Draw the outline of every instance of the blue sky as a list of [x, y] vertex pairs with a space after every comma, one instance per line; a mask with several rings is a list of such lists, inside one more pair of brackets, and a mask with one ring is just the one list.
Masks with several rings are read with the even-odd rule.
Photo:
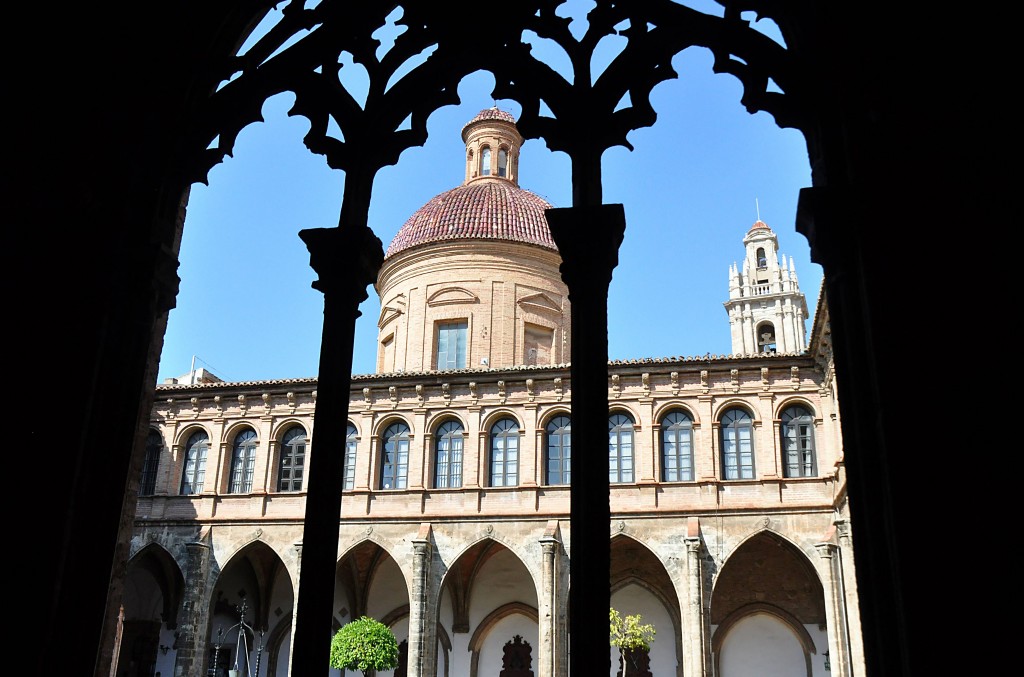
[[[731, 353], [728, 319], [722, 303], [728, 298], [728, 269], [743, 256], [742, 237], [759, 216], [777, 233], [781, 253], [792, 258], [812, 315], [821, 279], [821, 267], [811, 262], [808, 243], [794, 228], [799, 188], [811, 185], [806, 143], [797, 130], [779, 128], [768, 113], [748, 114], [739, 103], [742, 90], [735, 77], [712, 74], [710, 52], [690, 48], [672, 61], [679, 77], [656, 86], [652, 99], [659, 121], [628, 136], [635, 149], [612, 148], [603, 156], [604, 202], [624, 204], [627, 228], [609, 291], [609, 352], [611, 360]], [[345, 175], [301, 145], [309, 124], [302, 117], [288, 118], [292, 96], [284, 94], [266, 103], [263, 123], [251, 125], [239, 135], [233, 155], [210, 172], [209, 184], [192, 187], [181, 245], [177, 307], [170, 312], [158, 380], [187, 374], [193, 362], [232, 382], [317, 376], [323, 311], [322, 295], [310, 286], [316, 278], [299, 230], [337, 226]], [[429, 120], [429, 139], [423, 147], [405, 150], [398, 165], [381, 169], [375, 183], [368, 223], [386, 247], [406, 219], [430, 198], [462, 183], [464, 176], [462, 126], [478, 112], [495, 104], [517, 116], [520, 109], [514, 101], [491, 99], [492, 77], [480, 72], [464, 80], [458, 89], [462, 103], [437, 110]], [[558, 206], [572, 206], [568, 156], [549, 151], [541, 140], [528, 140], [521, 149], [520, 184]], [[357, 323], [353, 373], [374, 373], [379, 301], [372, 286]], [[769, 35], [778, 34], [763, 20], [755, 25]]]

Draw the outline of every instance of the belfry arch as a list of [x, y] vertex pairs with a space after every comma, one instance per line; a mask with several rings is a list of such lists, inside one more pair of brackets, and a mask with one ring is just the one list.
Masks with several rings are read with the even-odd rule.
[[[56, 224], [76, 223], [75, 231], [49, 250], [51, 263], [70, 284], [39, 329], [50, 336], [69, 324], [78, 328], [82, 339], [65, 354], [66, 360], [40, 385], [69, 380], [89, 384], [68, 425], [82, 434], [59, 455], [71, 461], [53, 479], [54, 505], [61, 516], [61, 536], [42, 546], [43, 575], [67, 584], [56, 586], [40, 626], [43, 640], [83, 656], [96, 653], [111, 575], [126, 558], [123, 530], [138, 465], [128, 451], [112, 453], [105, 473], [77, 475], [69, 470], [100, 448], [132, 449], [140, 411], [147, 411], [167, 308], [173, 307], [177, 281], [174, 274], [179, 207], [207, 146], [196, 139], [205, 123], [202, 104], [228, 68], [232, 52], [265, 7], [226, 2], [169, 7], [160, 26], [119, 37], [114, 7], [86, 16], [62, 9], [49, 41], [32, 49], [63, 55], [78, 54], [98, 77], [87, 85], [92, 96], [111, 104], [83, 114], [82, 124], [112, 133], [69, 141], [52, 133], [31, 135], [30, 171], [48, 163], [70, 192], [58, 202], [26, 198], [25, 205], [46, 205], [24, 223], [48, 225], [32, 237], [39, 247]], [[914, 144], [922, 141], [911, 123], [883, 115], [907, 103], [874, 98], [860, 87], [875, 75], [895, 92], [888, 57], [910, 57], [909, 18], [871, 2], [827, 8], [785, 7], [774, 17], [788, 36], [796, 68], [803, 68], [808, 83], [822, 85], [793, 105], [810, 117], [814, 186], [802, 199], [801, 222], [824, 266], [836, 325], [838, 371], [845, 375], [843, 420], [859, 453], [850, 466], [858, 549], [874, 566], [860, 568], [866, 618], [877, 630], [867, 636], [869, 664], [905, 664], [907, 651], [896, 552], [913, 562], [916, 556], [894, 535], [910, 523], [889, 482], [911, 479], [906, 460], [889, 459], [899, 409], [880, 370], [898, 362], [894, 349], [881, 345], [883, 330], [909, 327], [878, 290], [890, 281], [899, 287], [912, 277], [899, 270], [880, 270], [893, 256], [867, 246], [879, 233], [896, 232], [910, 200], [897, 187], [907, 167], [896, 170], [880, 160], [882, 148], [896, 147], [906, 131]], [[33, 109], [51, 106], [32, 129], [56, 122], [67, 111], [55, 98], [84, 94], [87, 86], [62, 74], [70, 88], [54, 87]], [[74, 163], [54, 163], [52, 157], [95, 157], [93, 176], [72, 180]], [[118, 252], [126, 265], [90, 274], [85, 262]], [[353, 34], [364, 34], [370, 11], [358, 7], [347, 24]], [[68, 639], [59, 627], [70, 611], [82, 621], [82, 632]], [[98, 536], [119, 545], [100, 557], [86, 545]], [[926, 176], [935, 171], [918, 156], [910, 161]], [[83, 152], [100, 149], [105, 142], [125, 155]], [[40, 199], [44, 192], [36, 185], [27, 196]], [[829, 88], [830, 81], [843, 86], [842, 94]]]

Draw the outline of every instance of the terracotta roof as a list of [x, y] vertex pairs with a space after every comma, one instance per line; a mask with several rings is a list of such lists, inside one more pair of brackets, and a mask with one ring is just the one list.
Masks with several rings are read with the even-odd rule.
[[494, 107], [481, 111], [473, 118], [462, 127], [463, 131], [467, 127], [481, 120], [494, 119], [505, 121], [514, 124], [515, 120], [514, 116], [510, 113]]
[[771, 230], [769, 226], [764, 222], [759, 219], [752, 225], [748, 233], [758, 229]]
[[[714, 362], [729, 362], [755, 360], [780, 360], [790, 358], [814, 358], [806, 351], [789, 353], [717, 354], [707, 353], [703, 355], [634, 358], [630, 359], [610, 359], [607, 364], [611, 368], [638, 365], [672, 365], [688, 363], [708, 364]], [[496, 377], [500, 374], [554, 372], [571, 368], [571, 363], [535, 366], [519, 365], [499, 369], [486, 367], [363, 374], [351, 374], [351, 382], [359, 382], [381, 380], [410, 379], [435, 374], [490, 374]], [[199, 390], [214, 391], [242, 387], [265, 387], [275, 385], [301, 385], [314, 387], [319, 383], [316, 377], [238, 381], [227, 381], [216, 383], [194, 384], [157, 384], [156, 391], [165, 396], [178, 392]]]
[[424, 243], [462, 239], [482, 239], [511, 241], [535, 245], [557, 251], [544, 214], [552, 205], [534, 193], [518, 187], [506, 180], [478, 181], [452, 189], [436, 196], [413, 214], [400, 229], [388, 247], [385, 258]]

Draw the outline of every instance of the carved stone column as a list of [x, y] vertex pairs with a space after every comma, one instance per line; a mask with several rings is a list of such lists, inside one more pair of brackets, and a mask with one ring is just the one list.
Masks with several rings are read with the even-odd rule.
[[408, 677], [434, 677], [436, 661], [436, 607], [434, 603], [436, 596], [432, 586], [431, 571], [432, 548], [431, 543], [431, 528], [429, 524], [423, 524], [416, 538], [412, 541], [413, 553], [413, 575], [409, 625], [408, 661], [407, 672]]
[[849, 677], [848, 637], [841, 578], [837, 571], [837, 546], [830, 543], [820, 543], [815, 546], [823, 562], [823, 576], [829, 657], [832, 677]]
[[205, 674], [206, 661], [207, 626], [209, 622], [209, 608], [208, 589], [210, 580], [210, 562], [212, 549], [209, 545], [199, 542], [186, 543], [187, 556], [184, 587], [185, 591], [179, 623], [178, 649], [176, 654], [174, 672], [175, 677], [187, 677], [193, 675]]
[[839, 543], [836, 568], [841, 578], [842, 587], [845, 597], [843, 601], [847, 620], [846, 626], [849, 639], [849, 654], [850, 674], [854, 677], [864, 677], [866, 673], [861, 627], [859, 602], [857, 588], [854, 552], [849, 524], [846, 520], [836, 520], [835, 525]]
[[685, 540], [687, 555], [688, 594], [682, 612], [687, 621], [684, 627], [687, 637], [683, 647], [686, 664], [683, 674], [693, 677], [699, 677], [708, 674], [707, 666], [711, 663], [708, 639], [709, 635], [706, 625], [708, 618], [704, 611], [703, 596], [702, 563], [701, 557], [702, 545], [699, 537], [688, 536]]
[[[292, 675], [293, 658], [295, 654], [294, 648], [295, 638], [295, 631], [297, 619], [297, 614], [293, 605], [291, 622], [288, 657], [288, 665], [287, 674]], [[297, 590], [297, 582], [301, 579], [302, 563], [303, 547], [301, 542], [293, 544], [296, 552], [296, 570], [295, 574], [296, 588]]]
[[562, 260], [560, 271], [569, 291], [571, 306], [571, 422], [576, 459], [588, 458], [588, 463], [574, 463], [572, 470], [570, 521], [570, 642], [581, 648], [569, 651], [571, 672], [578, 675], [600, 675], [609, 673], [609, 652], [590, 649], [608, 644], [608, 616], [610, 605], [610, 513], [607, 445], [608, 403], [608, 318], [607, 307], [608, 291], [625, 228], [624, 210], [620, 204], [548, 209], [546, 216]]
[[316, 401], [313, 423], [313, 446], [309, 457], [306, 506], [302, 538], [303, 558], [296, 602], [296, 620], [293, 644], [292, 675], [322, 675], [328, 666], [333, 614], [333, 594], [336, 572], [339, 526], [343, 484], [343, 461], [346, 438], [355, 323], [360, 314], [358, 308], [367, 295], [367, 288], [375, 279], [384, 257], [380, 240], [365, 226], [348, 228], [344, 227], [304, 230], [299, 233], [311, 254], [311, 265], [320, 277], [312, 286], [324, 293], [324, 316]]
[[547, 533], [539, 540], [542, 550], [541, 592], [539, 601], [538, 638], [538, 668], [537, 677], [557, 677], [565, 674], [566, 662], [562, 616], [558, 609], [558, 552], [562, 543], [554, 536]]

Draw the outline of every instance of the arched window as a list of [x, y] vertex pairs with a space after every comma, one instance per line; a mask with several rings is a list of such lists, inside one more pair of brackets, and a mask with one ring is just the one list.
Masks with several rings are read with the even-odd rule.
[[396, 422], [387, 427], [383, 436], [383, 447], [382, 451], [380, 489], [402, 489], [406, 487], [408, 467], [410, 440], [410, 429], [404, 422]]
[[228, 493], [248, 493], [252, 491], [255, 461], [257, 435], [252, 429], [246, 429], [235, 436], [231, 465], [231, 472]]
[[347, 427], [346, 446], [345, 451], [343, 471], [343, 490], [350, 490], [354, 488], [354, 481], [357, 445], [357, 431], [354, 425], [349, 423]]
[[205, 469], [209, 444], [209, 437], [205, 431], [199, 431], [190, 436], [186, 444], [184, 464], [180, 491], [180, 495], [190, 495], [202, 493], [205, 474]]
[[776, 334], [773, 323], [765, 322], [758, 326], [757, 333], [759, 352], [771, 353], [776, 351]]
[[487, 147], [481, 148], [480, 176], [487, 176], [491, 174], [491, 150]]
[[146, 447], [139, 492], [139, 496], [152, 496], [155, 492], [156, 480], [160, 454], [162, 449], [162, 440], [160, 434], [154, 430], [150, 430], [147, 436]]
[[814, 438], [813, 415], [809, 410], [802, 406], [792, 406], [783, 411], [781, 418], [781, 444], [784, 460], [784, 469], [785, 477], [811, 477], [817, 475]]
[[754, 475], [753, 424], [752, 419], [746, 411], [739, 409], [730, 409], [721, 416], [721, 449], [723, 478], [727, 480], [732, 479], [752, 479]]
[[435, 435], [435, 470], [434, 474], [435, 488], [456, 488], [462, 486], [462, 468], [464, 435], [462, 425], [456, 420], [446, 422], [437, 428]]
[[693, 450], [692, 419], [686, 414], [680, 411], [671, 411], [661, 419], [662, 480], [667, 482], [680, 481], [690, 481], [694, 480], [693, 463]]
[[551, 419], [546, 427], [546, 470], [545, 483], [549, 485], [571, 484], [571, 432], [570, 417], [561, 415]]
[[756, 249], [757, 265], [758, 268], [767, 268], [767, 261], [765, 249], [760, 247]]
[[498, 160], [497, 175], [500, 177], [507, 177], [507, 167], [508, 155], [506, 149], [500, 149], [498, 153]]
[[516, 486], [518, 482], [518, 461], [519, 427], [514, 419], [502, 419], [492, 426], [490, 433], [490, 486], [496, 487], [507, 486]]
[[287, 431], [282, 439], [279, 467], [278, 486], [278, 491], [301, 491], [303, 479], [306, 448], [306, 433], [301, 427], [293, 427]]
[[609, 483], [629, 483], [634, 481], [633, 441], [634, 431], [634, 421], [630, 415], [622, 413], [614, 413], [609, 418]]

